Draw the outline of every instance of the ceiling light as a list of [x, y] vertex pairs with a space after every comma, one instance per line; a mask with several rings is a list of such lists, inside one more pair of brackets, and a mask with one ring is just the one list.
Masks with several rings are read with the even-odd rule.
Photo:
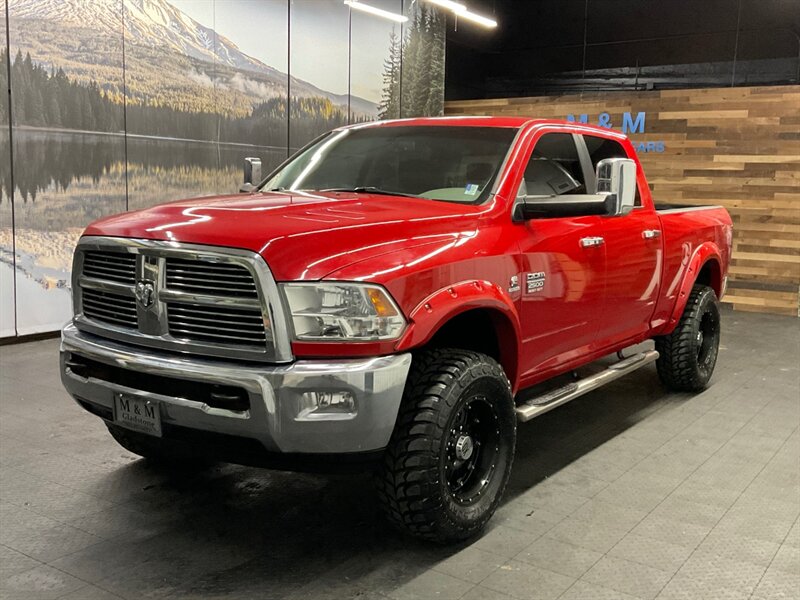
[[497, 22], [494, 20], [484, 16], [477, 14], [465, 9], [464, 11], [458, 10], [453, 11], [459, 18], [468, 20], [488, 28], [493, 28], [497, 27]]
[[348, 6], [352, 9], [358, 10], [377, 16], [401, 23], [408, 21], [408, 17], [403, 15], [384, 10], [358, 1], [359, 0], [344, 0], [344, 4]]
[[493, 28], [497, 27], [497, 22], [493, 19], [469, 11], [466, 5], [452, 0], [427, 0], [427, 2], [441, 7], [450, 10], [458, 17], [475, 23], [488, 28]]
[[466, 5], [450, 0], [427, 0], [432, 4], [437, 5], [454, 12], [462, 12], [467, 10]]

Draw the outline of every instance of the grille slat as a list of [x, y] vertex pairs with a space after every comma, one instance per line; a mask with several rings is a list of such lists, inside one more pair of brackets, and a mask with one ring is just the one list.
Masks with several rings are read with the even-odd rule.
[[[218, 283], [220, 279], [204, 276], [203, 277], [191, 275], [176, 275], [173, 270], [170, 274], [170, 279], [179, 283], [184, 282], [189, 282], [194, 281], [208, 283]], [[236, 285], [247, 286], [251, 287], [255, 289], [255, 286], [251, 277], [235, 275], [236, 276], [226, 276], [233, 282], [233, 277], [237, 277]]]
[[86, 259], [91, 262], [101, 263], [129, 265], [132, 263], [135, 265], [135, 255], [129, 254], [102, 252], [92, 252], [87, 254]]
[[233, 327], [214, 325], [206, 325], [194, 322], [190, 322], [175, 318], [170, 320], [170, 327], [172, 331], [178, 328], [195, 328], [199, 330], [227, 332], [239, 333], [247, 335], [253, 335], [260, 338], [264, 338], [263, 328], [253, 327], [245, 327], [239, 326]]
[[173, 311], [172, 314], [175, 320], [179, 319], [191, 323], [195, 323], [200, 327], [203, 323], [220, 324], [223, 326], [229, 325], [237, 327], [249, 327], [260, 330], [263, 329], [263, 323], [259, 321], [258, 325], [254, 320], [235, 320], [219, 318], [205, 317], [199, 317], [180, 312]]
[[242, 273], [243, 267], [238, 267], [235, 269], [219, 269], [215, 267], [206, 267], [201, 264], [194, 268], [188, 266], [183, 264], [176, 264], [170, 261], [170, 271], [178, 275], [188, 275], [193, 276], [196, 274], [204, 274], [213, 275], [222, 274], [234, 278], [239, 278], [252, 281], [252, 277], [246, 271], [246, 268]]
[[[211, 295], [218, 295], [222, 297], [234, 296], [231, 292], [240, 293], [245, 293], [250, 297], [257, 297], [257, 291], [253, 285], [249, 288], [234, 286], [227, 286], [209, 285], [201, 283], [189, 283], [177, 284], [172, 280], [168, 279], [168, 285], [171, 290], [185, 291], [195, 293], [201, 293]], [[222, 295], [217, 292], [227, 292]]]
[[236, 340], [251, 344], [264, 343], [263, 337], [259, 340], [247, 337], [237, 336], [231, 334], [223, 333], [216, 334], [212, 333], [199, 332], [195, 330], [173, 329], [171, 327], [171, 333], [179, 338], [184, 337], [184, 336], [174, 334], [184, 334], [189, 339], [196, 341], [212, 341], [218, 344], [220, 340], [227, 341]]
[[119, 253], [95, 251], [91, 251], [84, 254], [83, 274], [90, 277], [112, 281], [134, 285], [136, 276], [136, 255]]

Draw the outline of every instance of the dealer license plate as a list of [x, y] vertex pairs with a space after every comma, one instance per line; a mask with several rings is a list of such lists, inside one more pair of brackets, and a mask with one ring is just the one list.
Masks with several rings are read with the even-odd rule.
[[159, 437], [162, 435], [160, 412], [156, 402], [134, 396], [123, 394], [115, 394], [115, 420], [117, 424], [132, 430]]

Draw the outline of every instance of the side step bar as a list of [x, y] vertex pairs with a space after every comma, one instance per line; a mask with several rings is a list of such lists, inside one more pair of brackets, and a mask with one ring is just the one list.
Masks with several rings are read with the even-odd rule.
[[603, 371], [544, 394], [530, 399], [516, 408], [517, 417], [520, 422], [525, 422], [613, 381], [655, 361], [660, 356], [656, 350], [649, 350], [632, 356], [610, 366]]

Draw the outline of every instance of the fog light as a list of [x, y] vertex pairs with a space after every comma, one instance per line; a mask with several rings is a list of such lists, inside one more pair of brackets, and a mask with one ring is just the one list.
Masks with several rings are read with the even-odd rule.
[[345, 390], [338, 390], [334, 391], [324, 391], [304, 392], [300, 398], [300, 409], [298, 413], [298, 418], [302, 419], [325, 418], [336, 415], [341, 415], [342, 418], [347, 418], [355, 415], [356, 409], [355, 397], [352, 392]]

